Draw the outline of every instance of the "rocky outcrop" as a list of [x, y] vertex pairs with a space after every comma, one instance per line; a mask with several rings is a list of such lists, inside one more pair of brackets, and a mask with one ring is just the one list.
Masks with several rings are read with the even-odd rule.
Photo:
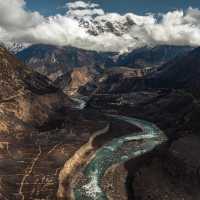
[[118, 67], [114, 67], [109, 69], [104, 70], [101, 74], [91, 81], [81, 87], [80, 86], [79, 92], [82, 94], [88, 94], [92, 96], [94, 94], [112, 94], [129, 93], [133, 91], [137, 90], [137, 85], [139, 84], [141, 90], [142, 81], [145, 76], [155, 70], [152, 68], [142, 68], [138, 69], [136, 68]]
[[59, 77], [54, 83], [54, 84], [62, 89], [65, 94], [72, 95], [76, 95], [79, 91], [80, 88], [85, 86], [89, 83], [93, 82], [98, 74], [98, 69], [91, 69], [87, 67], [83, 67], [79, 68], [75, 68], [71, 70], [67, 73]]

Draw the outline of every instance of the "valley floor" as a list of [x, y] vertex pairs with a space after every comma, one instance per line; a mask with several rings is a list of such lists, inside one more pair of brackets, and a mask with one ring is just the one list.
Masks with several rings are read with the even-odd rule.
[[[131, 200], [144, 200], [148, 199], [157, 200], [199, 200], [199, 165], [198, 150], [200, 146], [198, 142], [200, 139], [194, 128], [198, 129], [198, 124], [195, 124], [197, 113], [192, 113], [191, 110], [198, 103], [179, 91], [163, 91], [153, 92], [148, 91], [123, 95], [97, 95], [93, 97], [85, 109], [76, 106], [72, 111], [66, 110], [66, 114], [70, 112], [70, 118], [64, 118], [62, 123], [54, 124], [51, 130], [47, 127], [42, 127], [40, 131], [34, 131], [26, 139], [17, 141], [12, 138], [1, 135], [0, 150], [0, 176], [1, 180], [0, 197], [3, 200], [37, 200], [72, 199], [99, 199], [92, 193], [86, 193], [91, 197], [86, 196], [82, 197], [83, 188], [94, 192], [95, 186], [99, 195], [99, 187], [108, 199]], [[154, 122], [162, 129], [169, 139], [167, 143], [159, 148], [154, 149], [154, 139], [144, 137], [141, 141], [137, 141], [136, 135], [141, 132], [142, 127], [138, 126], [137, 120], [132, 124], [130, 124], [129, 118], [119, 117], [114, 118], [106, 115], [122, 115], [144, 119], [150, 122]], [[129, 140], [119, 146], [119, 151], [113, 152], [111, 148], [116, 148], [116, 142], [112, 146], [108, 146], [114, 141], [122, 142], [121, 138], [130, 138], [133, 137], [133, 141]], [[140, 156], [136, 158], [130, 157], [138, 147], [144, 147], [143, 144], [150, 148], [147, 153], [140, 148]], [[96, 170], [97, 162], [101, 170], [99, 171], [100, 175], [96, 177], [100, 184], [96, 187], [97, 182], [93, 182], [96, 175], [89, 175]], [[105, 155], [111, 161], [115, 160], [116, 156], [124, 162], [107, 162], [101, 166], [106, 160]], [[188, 118], [187, 113], [194, 115], [193, 120], [187, 121]], [[101, 156], [106, 147], [110, 151]], [[64, 172], [67, 167], [69, 171], [69, 176]], [[178, 102], [176, 106], [174, 104], [174, 97]], [[189, 122], [193, 126], [187, 126]], [[90, 162], [95, 164], [90, 166]], [[92, 178], [90, 183], [88, 178]]]

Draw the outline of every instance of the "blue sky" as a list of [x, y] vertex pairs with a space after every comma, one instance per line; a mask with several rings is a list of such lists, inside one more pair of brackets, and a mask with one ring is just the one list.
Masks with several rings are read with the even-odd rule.
[[[195, 8], [200, 8], [200, 0], [93, 0], [89, 2], [95, 2], [100, 4], [103, 9], [107, 12], [117, 12], [122, 13], [133, 12], [138, 14], [142, 14], [150, 12], [156, 13], [159, 12], [166, 12], [170, 10], [179, 9], [185, 9], [191, 6]], [[58, 13], [62, 14], [66, 11], [63, 9], [59, 8], [61, 7], [66, 3], [71, 1], [67, 0], [26, 0], [27, 4], [27, 8], [31, 10], [36, 10], [40, 12], [42, 14], [46, 16], [50, 15], [54, 15]]]

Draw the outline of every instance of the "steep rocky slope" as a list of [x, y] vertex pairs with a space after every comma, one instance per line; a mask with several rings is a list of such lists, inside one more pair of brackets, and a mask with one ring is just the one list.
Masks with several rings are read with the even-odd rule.
[[193, 48], [188, 46], [177, 46], [159, 45], [161, 46], [149, 47], [145, 47], [134, 50], [126, 54], [120, 56], [117, 63], [120, 66], [125, 66], [138, 68], [153, 67], [158, 67], [166, 63], [174, 58], [178, 56], [184, 55], [190, 51], [192, 51]]
[[86, 95], [101, 94], [108, 93], [106, 94], [125, 93], [129, 93], [132, 91], [138, 90], [137, 89], [139, 83], [140, 89], [141, 89], [143, 81], [141, 81], [147, 74], [151, 73], [154, 69], [144, 68], [138, 68], [118, 67], [112, 67], [114, 68], [106, 69], [96, 77], [96, 78], [89, 82], [85, 85], [81, 86], [78, 91], [81, 94]]
[[155, 88], [163, 87], [164, 88], [171, 88], [184, 89], [191, 92], [196, 95], [199, 95], [200, 78], [200, 48], [198, 48], [184, 56], [182, 56], [171, 61], [164, 65], [155, 73], [154, 73], [145, 80], [147, 88], [149, 86]]
[[53, 86], [51, 82], [45, 77], [29, 69], [20, 62], [12, 55], [7, 52], [4, 48], [0, 47], [0, 113], [1, 120], [0, 125], [0, 132], [10, 134], [28, 134], [27, 129], [32, 129], [41, 126], [49, 120], [50, 120], [51, 116], [56, 114], [56, 112], [63, 107], [64, 101], [69, 102], [59, 89]]
[[95, 82], [96, 78], [99, 76], [101, 69], [97, 67], [92, 68], [86, 67], [78, 67], [80, 68], [75, 68], [71, 70], [63, 75], [57, 78], [54, 83], [55, 85], [63, 90], [63, 92], [69, 95], [73, 95], [78, 94], [80, 88], [83, 87], [89, 83]]

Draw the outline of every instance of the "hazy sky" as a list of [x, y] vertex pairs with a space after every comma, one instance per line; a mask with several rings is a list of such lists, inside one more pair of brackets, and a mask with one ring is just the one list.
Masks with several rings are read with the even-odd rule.
[[[118, 12], [123, 14], [129, 12], [133, 12], [139, 14], [143, 14], [149, 12], [166, 12], [170, 10], [177, 9], [185, 9], [191, 6], [196, 8], [200, 8], [200, 0], [93, 0], [89, 2], [94, 2], [100, 4], [103, 9], [108, 12]], [[41, 14], [48, 16], [49, 15], [53, 15], [59, 13], [63, 14], [66, 10], [67, 9], [61, 8], [61, 7], [67, 3], [73, 1], [65, 0], [26, 0], [28, 9], [34, 10], [38, 10]]]

